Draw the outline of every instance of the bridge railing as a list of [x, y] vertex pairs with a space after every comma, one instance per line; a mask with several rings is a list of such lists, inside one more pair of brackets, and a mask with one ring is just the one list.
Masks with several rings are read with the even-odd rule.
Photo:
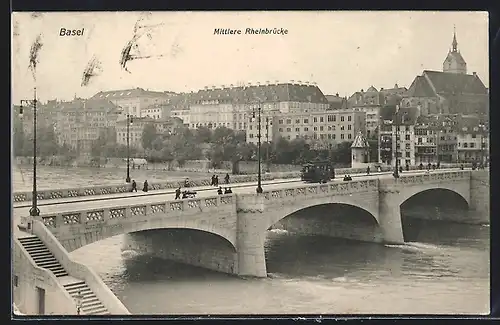
[[359, 180], [347, 181], [333, 182], [322, 184], [306, 185], [290, 188], [264, 191], [264, 196], [266, 200], [278, 200], [289, 199], [294, 200], [309, 197], [316, 197], [336, 195], [345, 195], [362, 192], [378, 190], [378, 179], [374, 178], [369, 180]]
[[470, 179], [470, 175], [471, 171], [461, 170], [455, 171], [434, 171], [417, 175], [405, 175], [403, 172], [398, 179], [390, 178], [383, 180], [382, 184], [394, 184], [401, 183], [406, 185], [428, 183], [437, 183], [446, 181], [459, 180]]
[[[118, 193], [131, 192], [131, 184], [123, 184], [107, 185], [73, 188], [42, 190], [37, 191], [37, 199], [42, 200], [77, 197], [104, 195]], [[149, 184], [149, 190], [153, 191], [157, 190], [174, 189], [180, 187], [184, 187], [184, 181], [176, 181], [172, 182], [157, 182]], [[278, 179], [290, 179], [300, 177], [300, 172], [277, 172], [262, 175], [262, 180], [266, 181]], [[232, 175], [230, 180], [231, 184], [240, 183], [253, 182], [257, 182], [257, 174], [253, 175]], [[13, 202], [23, 202], [32, 200], [32, 191], [25, 192], [15, 192], [13, 195]], [[206, 186], [210, 186], [209, 173], [206, 178], [194, 178], [189, 180], [191, 187]], [[363, 168], [339, 168], [335, 170], [337, 175], [363, 173], [367, 170]], [[388, 171], [391, 167], [382, 167], [382, 171]]]
[[146, 216], [154, 217], [161, 214], [172, 215], [186, 214], [204, 212], [216, 209], [223, 206], [234, 205], [236, 201], [233, 194], [227, 194], [202, 198], [187, 199], [170, 201], [160, 201], [152, 203], [137, 204], [137, 203], [108, 208], [79, 210], [41, 215], [39, 218], [47, 228], [69, 227], [82, 224], [94, 226], [110, 221], [131, 220]]

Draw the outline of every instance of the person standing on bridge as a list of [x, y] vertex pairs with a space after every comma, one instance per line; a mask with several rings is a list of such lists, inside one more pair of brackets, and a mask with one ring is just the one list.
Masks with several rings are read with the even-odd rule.
[[144, 181], [143, 190], [144, 192], [148, 192], [148, 184], [147, 180]]
[[219, 186], [219, 182], [218, 175], [215, 175], [215, 180], [214, 178], [215, 184], [215, 186]]
[[180, 199], [181, 192], [181, 188], [179, 188], [181, 187], [177, 188], [175, 194], [176, 192], [175, 199], [175, 200]]
[[209, 185], [214, 186], [216, 185], [215, 182], [215, 175], [216, 174], [212, 175], [211, 180], [211, 184]]
[[370, 168], [371, 167], [367, 166], [366, 173], [368, 175], [370, 175]]
[[131, 192], [135, 192], [133, 191], [137, 192], [137, 185], [135, 181], [136, 180], [132, 180], [132, 187]]
[[230, 177], [228, 173], [226, 173], [225, 180], [225, 184], [229, 184]]

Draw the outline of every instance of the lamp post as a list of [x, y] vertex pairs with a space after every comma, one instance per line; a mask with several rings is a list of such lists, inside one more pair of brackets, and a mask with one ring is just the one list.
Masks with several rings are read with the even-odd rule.
[[[261, 133], [261, 109], [260, 105], [257, 106], [258, 116], [258, 132], [257, 136], [258, 140], [258, 182], [257, 186], [256, 191], [258, 194], [263, 193], [263, 190], [261, 184]], [[252, 118], [255, 119], [255, 107], [253, 107]]]
[[130, 183], [131, 179], [130, 178], [130, 126], [133, 122], [133, 118], [132, 115], [128, 114], [127, 115], [127, 120], [126, 118], [127, 124], [127, 171], [126, 182], [129, 183]]
[[31, 217], [40, 216], [40, 211], [37, 205], [37, 157], [36, 153], [37, 145], [36, 141], [37, 137], [37, 111], [36, 86], [34, 89], [34, 98], [31, 100], [21, 100], [21, 105], [19, 114], [22, 118], [23, 112], [23, 104], [26, 104], [28, 106], [33, 106], [33, 178], [32, 199], [32, 205], [29, 211]]
[[266, 172], [268, 173], [270, 172], [269, 159], [269, 148], [270, 144], [269, 139], [269, 121], [270, 123], [269, 117], [266, 117], [266, 144], [267, 142], [266, 149]]
[[80, 315], [82, 306], [83, 294], [82, 296], [81, 291], [78, 291], [77, 295], [75, 296], [75, 300], [77, 312], [77, 315]]
[[394, 117], [393, 121], [396, 123], [394, 123], [396, 132], [395, 139], [395, 168], [393, 173], [393, 177], [395, 178], [399, 178], [399, 161], [398, 152], [399, 132], [399, 125], [397, 118], [397, 114], [398, 110], [397, 109], [395, 115], [394, 113]]

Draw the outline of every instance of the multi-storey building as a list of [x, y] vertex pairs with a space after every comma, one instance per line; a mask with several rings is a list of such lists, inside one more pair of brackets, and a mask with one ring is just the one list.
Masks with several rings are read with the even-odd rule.
[[348, 105], [347, 104], [347, 98], [344, 97], [340, 97], [338, 93], [334, 94], [336, 95], [325, 95], [328, 101], [330, 106], [329, 109], [334, 109], [332, 110], [339, 109], [346, 109]]
[[58, 143], [61, 145], [67, 145], [74, 149], [80, 154], [86, 154], [90, 153], [93, 141], [97, 140], [102, 132], [108, 132], [116, 126], [116, 122], [120, 114], [120, 112], [114, 104], [108, 100], [98, 99], [76, 99], [69, 102], [60, 102], [57, 106], [59, 107], [56, 125]]
[[381, 117], [382, 121], [379, 134], [379, 162], [388, 165], [395, 166], [397, 158], [400, 166], [411, 165], [415, 165], [415, 126], [418, 114], [418, 112], [414, 109], [404, 107], [398, 108], [396, 113], [392, 114], [388, 112]]
[[140, 116], [143, 117], [149, 117], [155, 119], [166, 119], [170, 117], [171, 115], [171, 107], [168, 103], [168, 99], [166, 103], [153, 104], [142, 109], [141, 108], [141, 112]]
[[432, 119], [425, 116], [419, 116], [414, 127], [415, 137], [416, 140], [414, 144], [415, 146], [415, 164], [421, 164], [435, 163], [439, 162], [437, 149], [438, 145], [438, 141], [439, 129]]
[[[275, 139], [277, 136], [290, 140], [301, 138], [319, 147], [324, 147], [334, 143], [345, 142], [352, 142], [358, 132], [366, 133], [366, 128], [365, 113], [347, 109], [341, 110], [333, 110], [314, 112], [315, 111], [308, 112], [280, 114], [274, 117], [273, 127]], [[247, 135], [247, 139], [251, 138], [249, 137], [250, 131]]]
[[171, 110], [171, 116], [179, 118], [183, 121], [184, 125], [188, 127], [190, 126], [190, 102], [193, 95], [193, 92], [189, 93], [182, 93], [170, 98], [169, 102], [169, 106]]
[[328, 101], [318, 87], [314, 84], [289, 82], [291, 83], [271, 83], [241, 86], [236, 87], [232, 86], [219, 88], [214, 87], [210, 88], [206, 87], [193, 95], [190, 107], [190, 128], [196, 128], [201, 125], [213, 128], [223, 126], [237, 130], [248, 130], [251, 106], [257, 103], [261, 107], [263, 114], [272, 115], [278, 112], [285, 113], [316, 111], [326, 111], [329, 107]]
[[422, 115], [435, 114], [466, 114], [487, 115], [489, 108], [489, 95], [487, 89], [477, 74], [473, 71], [472, 75], [467, 74], [466, 63], [457, 48], [456, 36], [454, 34], [452, 48], [448, 54], [443, 65], [443, 72], [437, 71], [424, 70], [422, 75], [415, 78], [401, 104], [402, 106], [413, 107], [419, 107]]
[[176, 95], [174, 92], [161, 92], [145, 90], [141, 88], [136, 88], [134, 89], [116, 90], [112, 91], [100, 92], [94, 95], [91, 99], [103, 99], [108, 100], [118, 106], [120, 110], [126, 114], [130, 114], [139, 118], [143, 109], [155, 104], [162, 104], [168, 102], [168, 99]]
[[459, 162], [474, 162], [489, 161], [489, 130], [488, 125], [482, 123], [478, 117], [474, 116], [458, 116], [456, 125], [457, 139], [457, 153]]

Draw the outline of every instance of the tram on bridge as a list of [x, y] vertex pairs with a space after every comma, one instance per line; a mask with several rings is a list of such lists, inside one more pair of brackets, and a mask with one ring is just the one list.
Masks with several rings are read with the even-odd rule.
[[325, 183], [331, 181], [331, 179], [335, 178], [335, 173], [333, 165], [327, 161], [316, 161], [307, 163], [302, 166], [301, 175], [301, 180], [306, 182], [313, 183]]

